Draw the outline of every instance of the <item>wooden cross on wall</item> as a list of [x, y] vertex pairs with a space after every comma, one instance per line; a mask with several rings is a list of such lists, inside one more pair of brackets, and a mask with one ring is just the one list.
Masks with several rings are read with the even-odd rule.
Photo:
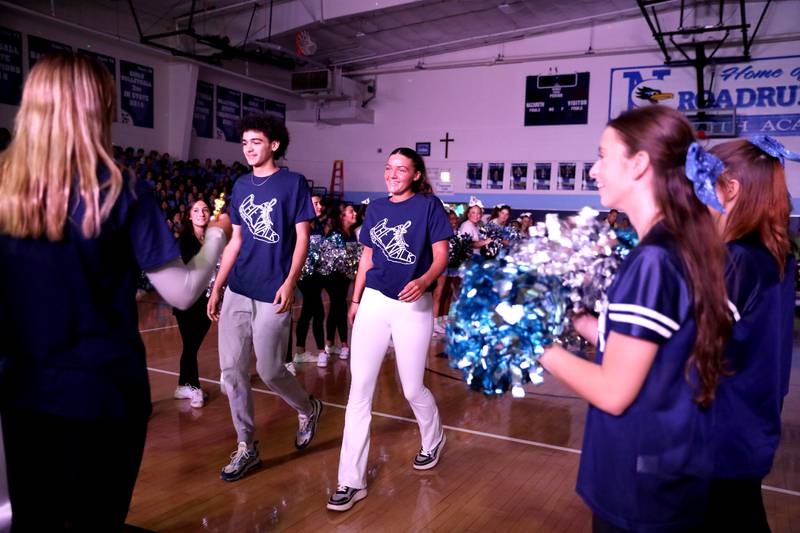
[[448, 158], [449, 144], [450, 142], [454, 142], [455, 139], [449, 137], [449, 132], [446, 132], [445, 138], [441, 139], [440, 138], [440, 142], [444, 142], [445, 144], [445, 156], [446, 160]]

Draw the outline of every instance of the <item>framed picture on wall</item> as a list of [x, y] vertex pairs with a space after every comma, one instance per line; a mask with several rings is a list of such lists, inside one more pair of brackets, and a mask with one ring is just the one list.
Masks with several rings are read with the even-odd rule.
[[482, 189], [482, 173], [483, 163], [467, 163], [467, 180], [466, 189]]
[[487, 185], [489, 189], [503, 189], [504, 169], [504, 163], [489, 163], [488, 181]]
[[546, 163], [535, 163], [535, 173], [534, 177], [535, 179], [534, 186], [535, 190], [550, 190], [552, 164], [548, 162]]
[[594, 163], [592, 162], [583, 162], [583, 168], [582, 177], [581, 190], [590, 191], [598, 191], [597, 180], [590, 176], [590, 171]]
[[431, 152], [431, 142], [417, 142], [415, 149], [417, 153], [421, 156], [430, 156]]
[[575, 190], [576, 164], [574, 163], [566, 163], [560, 162], [558, 165], [558, 173], [557, 190]]
[[525, 190], [527, 187], [527, 179], [528, 165], [523, 163], [523, 164], [511, 164], [510, 188], [513, 190]]

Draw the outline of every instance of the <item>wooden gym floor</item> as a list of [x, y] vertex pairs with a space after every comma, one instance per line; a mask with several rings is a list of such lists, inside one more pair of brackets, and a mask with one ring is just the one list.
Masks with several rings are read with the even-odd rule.
[[[325, 503], [337, 484], [337, 470], [348, 388], [348, 361], [334, 360], [323, 370], [310, 363], [298, 365], [298, 378], [325, 406], [314, 442], [301, 453], [292, 446], [297, 425], [296, 413], [254, 377], [254, 401], [262, 467], [238, 482], [226, 483], [218, 478], [236, 444], [227, 398], [219, 393], [216, 325], [212, 325], [199, 354], [201, 384], [210, 394], [204, 409], [191, 409], [188, 400], [171, 399], [177, 380], [181, 341], [170, 309], [153, 294], [140, 300], [140, 327], [147, 350], [154, 411], [150, 424], [144, 458], [127, 522], [132, 528], [159, 532], [354, 531], [451, 531], [590, 532], [590, 512], [574, 491], [587, 404], [550, 376], [523, 399], [486, 396], [467, 389], [445, 359], [434, 356], [443, 349], [441, 343], [432, 342], [425, 382], [436, 397], [448, 438], [439, 466], [428, 472], [413, 471], [411, 461], [419, 447], [418, 430], [402, 392], [391, 355], [384, 362], [376, 391], [368, 472], [368, 497], [346, 513], [327, 512]], [[800, 333], [796, 330], [792, 382], [783, 413], [783, 437], [773, 469], [765, 481], [763, 495], [773, 532], [800, 532]]]

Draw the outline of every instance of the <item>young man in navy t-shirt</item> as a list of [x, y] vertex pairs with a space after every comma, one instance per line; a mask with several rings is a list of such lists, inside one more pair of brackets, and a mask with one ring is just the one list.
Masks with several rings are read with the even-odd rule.
[[[265, 384], [299, 413], [299, 425], [295, 445], [299, 449], [305, 448], [313, 437], [323, 403], [310, 396], [283, 364], [289, 338], [290, 316], [295, 289], [308, 249], [310, 222], [315, 216], [305, 178], [275, 164], [285, 153], [290, 138], [283, 122], [267, 115], [248, 115], [240, 123], [243, 151], [252, 172], [242, 176], [234, 183], [229, 210], [233, 227], [232, 240], [225, 249], [208, 306], [209, 318], [219, 322], [219, 344], [220, 364], [239, 445], [229, 464], [222, 469], [221, 478], [227, 481], [237, 480], [261, 464], [254, 437], [254, 417], [249, 375], [251, 347], [255, 351], [257, 372]], [[228, 285], [223, 298], [221, 292], [227, 281]]]

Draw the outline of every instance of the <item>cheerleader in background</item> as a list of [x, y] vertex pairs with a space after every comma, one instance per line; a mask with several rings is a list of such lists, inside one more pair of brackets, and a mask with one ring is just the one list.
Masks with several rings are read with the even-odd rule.
[[439, 462], [445, 437], [435, 400], [423, 382], [433, 323], [431, 290], [448, 262], [448, 240], [452, 231], [440, 200], [432, 195], [422, 158], [411, 148], [397, 148], [390, 154], [383, 175], [391, 197], [374, 200], [370, 205], [360, 240], [364, 244], [348, 318], [354, 319], [351, 382], [338, 475], [338, 488], [328, 501], [327, 509], [345, 512], [367, 495], [366, 476], [370, 437], [371, 405], [380, 369], [390, 338], [394, 339], [397, 367], [404, 393], [419, 424], [422, 446], [413, 460], [413, 469], [424, 470], [432, 468]]
[[[443, 274], [439, 277], [433, 294], [434, 310], [434, 335], [445, 336], [445, 325], [452, 298], [458, 293], [461, 278], [458, 275], [458, 267], [454, 268], [446, 268]], [[456, 232], [458, 228], [458, 215], [452, 210], [448, 210], [448, 220], [453, 231]]]
[[226, 215], [209, 223], [201, 250], [185, 265], [147, 181], [119, 171], [112, 158], [111, 131], [116, 107], [114, 79], [103, 65], [78, 53], [59, 52], [42, 57], [28, 74], [15, 121], [15, 138], [0, 160], [0, 257], [13, 259], [0, 262], [0, 334], [0, 401], [14, 531], [122, 531], [144, 449], [148, 418], [152, 411], [144, 346], [139, 334], [136, 298], [136, 280], [143, 269], [167, 303], [185, 309], [195, 302], [206, 285], [232, 229]]
[[[296, 352], [294, 356], [294, 363], [316, 362], [325, 355], [324, 325], [325, 313], [322, 299], [323, 279], [319, 273], [315, 272], [311, 275], [298, 280], [298, 287], [302, 295], [302, 305], [300, 315], [296, 325]], [[323, 212], [324, 206], [321, 196], [313, 195], [311, 199], [316, 217], [311, 223], [310, 236], [311, 240], [320, 239], [324, 236]], [[312, 332], [318, 351], [318, 357], [313, 356], [304, 349], [310, 324], [312, 328]]]
[[529, 212], [524, 212], [520, 214], [518, 219], [520, 224], [520, 233], [523, 239], [529, 237], [529, 229], [532, 224], [532, 214]]
[[481, 239], [480, 227], [482, 226], [481, 219], [484, 207], [480, 199], [472, 196], [469, 201], [466, 219], [461, 224], [458, 229], [458, 233], [464, 233], [469, 234], [473, 240], [474, 255], [480, 255], [480, 248], [491, 242], [491, 239]]
[[[210, 327], [211, 322], [206, 313], [208, 298], [204, 292], [187, 310], [172, 308], [175, 315], [183, 346], [180, 361], [180, 370], [177, 387], [174, 393], [174, 399], [189, 399], [191, 408], [203, 408], [205, 400], [205, 394], [200, 385], [198, 365], [198, 351]], [[178, 240], [182, 261], [187, 264], [201, 250], [211, 213], [208, 205], [202, 200], [197, 200], [189, 207], [189, 223], [185, 225]]]
[[360, 232], [364, 221], [366, 216], [366, 213], [370, 200], [371, 199], [367, 198], [362, 200], [357, 210], [357, 221], [355, 226], [353, 230], [357, 240], [360, 239]]
[[[347, 298], [351, 280], [342, 272], [333, 272], [323, 277], [323, 286], [329, 296], [329, 308], [326, 323], [326, 332], [327, 342], [324, 352], [320, 352], [317, 363], [317, 367], [326, 367], [332, 354], [338, 354], [340, 359], [345, 360], [349, 357], [349, 346], [347, 340]], [[327, 214], [332, 227], [326, 238], [340, 236], [345, 244], [357, 242], [353, 229], [357, 219], [355, 210], [352, 204], [347, 203], [331, 206]], [[339, 336], [340, 346], [335, 345], [337, 331]]]
[[725, 353], [727, 374], [722, 380], [713, 405], [715, 466], [707, 526], [709, 530], [761, 532], [769, 530], [761, 492], [761, 481], [770, 471], [781, 434], [781, 408], [788, 389], [792, 357], [795, 259], [792, 255], [788, 225], [791, 208], [783, 164], [785, 157], [800, 161], [800, 154], [793, 154], [771, 137], [758, 136], [750, 140], [735, 140], [715, 146], [709, 151], [722, 160], [725, 170], [718, 179], [717, 189], [725, 209], [725, 214], [714, 213], [718, 228], [729, 249], [725, 278], [736, 321]]
[[492, 212], [489, 222], [496, 224], [502, 227], [506, 227], [510, 224], [510, 220], [511, 208], [507, 205], [503, 204], [495, 207]]
[[576, 356], [556, 345], [546, 347], [540, 361], [544, 367], [590, 402], [576, 490], [593, 511], [593, 531], [682, 531], [702, 525], [706, 511], [713, 464], [710, 436], [712, 417], [710, 408], [722, 370], [722, 351], [731, 329], [724, 282], [725, 250], [705, 203], [719, 206], [714, 191], [715, 173], [686, 171], [683, 164], [702, 153], [694, 142], [694, 130], [682, 114], [665, 106], [649, 106], [624, 113], [609, 123], [600, 139], [600, 156], [590, 173], [598, 182], [601, 204], [626, 211], [642, 241], [623, 262], [609, 290], [599, 320], [583, 315], [575, 319], [576, 330], [589, 341], [597, 340], [596, 363]]

